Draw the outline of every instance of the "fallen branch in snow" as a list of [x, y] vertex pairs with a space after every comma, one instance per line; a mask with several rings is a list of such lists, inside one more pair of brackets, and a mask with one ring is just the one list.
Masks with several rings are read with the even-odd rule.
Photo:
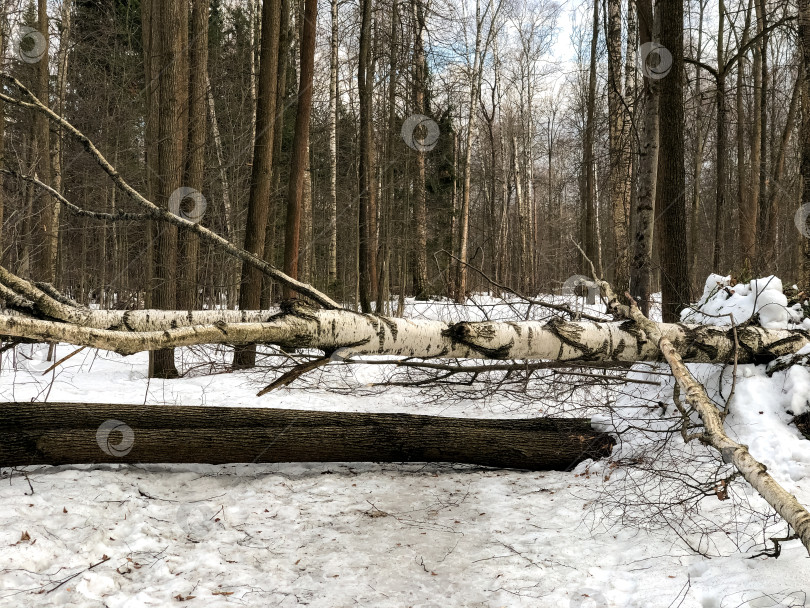
[[278, 388], [288, 385], [301, 376], [313, 370], [328, 364], [331, 357], [322, 357], [307, 361], [298, 365], [275, 380], [269, 385], [257, 393], [257, 396], [262, 396]]
[[533, 419], [477, 419], [401, 414], [380, 414], [257, 408], [161, 406], [61, 403], [0, 403], [0, 466], [17, 466], [37, 464], [128, 463], [337, 462], [373, 461], [378, 462], [448, 462], [533, 470], [568, 470], [587, 458], [599, 459], [610, 454], [616, 441], [608, 434], [593, 429], [588, 419], [537, 418]]
[[46, 593], [50, 593], [61, 587], [61, 586], [80, 575], [81, 575], [98, 566], [109, 561], [109, 557], [106, 554], [102, 556], [101, 560], [85, 568], [74, 574], [67, 577], [46, 592]]
[[[687, 434], [685, 426], [683, 432], [685, 442], [696, 439], [720, 452], [724, 462], [733, 464], [746, 480], [777, 512], [793, 529], [810, 554], [810, 513], [789, 493], [778, 484], [766, 471], [766, 467], [755, 459], [748, 451], [747, 447], [732, 440], [726, 433], [723, 426], [723, 414], [709, 398], [704, 388], [690, 373], [677, 349], [662, 332], [659, 325], [646, 318], [632, 299], [628, 312], [630, 317], [657, 345], [670, 367], [681, 390], [685, 393], [687, 401], [698, 414], [703, 424], [704, 430], [700, 433]], [[686, 417], [687, 411], [679, 405], [680, 412]], [[620, 305], [614, 303], [614, 308], [618, 313]]]

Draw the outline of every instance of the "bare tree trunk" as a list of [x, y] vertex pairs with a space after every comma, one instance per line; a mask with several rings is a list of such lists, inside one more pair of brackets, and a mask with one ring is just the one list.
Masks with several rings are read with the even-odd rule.
[[[705, 140], [702, 130], [704, 124], [703, 115], [703, 105], [702, 76], [700, 72], [700, 68], [696, 68], [695, 94], [696, 104], [694, 146], [692, 202], [690, 229], [690, 247], [693, 287], [698, 288], [701, 276], [698, 272], [699, 219], [701, 202], [701, 192], [702, 186], [701, 181]], [[698, 37], [696, 49], [696, 61], [702, 61], [703, 31], [704, 16], [707, 0], [699, 0], [699, 9]]]
[[727, 149], [726, 94], [725, 87], [726, 81], [724, 39], [725, 21], [725, 5], [724, 0], [719, 0], [719, 13], [717, 47], [717, 54], [718, 70], [716, 80], [716, 131], [716, 159], [715, 163], [716, 173], [715, 222], [713, 256], [713, 268], [715, 272], [722, 272], [721, 266], [723, 261], [725, 232], [725, 221], [726, 159]]
[[[256, 123], [257, 136], [254, 142], [253, 159], [245, 239], [245, 250], [258, 256], [263, 256], [271, 193], [274, 131], [275, 127], [278, 56], [279, 16], [280, 0], [266, 0], [263, 4], [260, 66], [257, 98]], [[245, 263], [242, 265], [239, 304], [241, 310], [256, 309], [260, 305], [262, 282], [262, 274], [252, 266]], [[234, 369], [244, 369], [255, 365], [256, 350], [255, 345], [246, 345], [235, 348], [233, 363]]]
[[[208, 51], [208, 28], [209, 0], [192, 0], [192, 12], [189, 47], [189, 100], [188, 119], [189, 131], [184, 186], [199, 192], [203, 189], [205, 166], [205, 148], [207, 133], [206, 122]], [[199, 237], [195, 234], [183, 231], [180, 235], [182, 256], [179, 268], [178, 297], [178, 307], [189, 310], [198, 308], [198, 293]], [[194, 209], [194, 219], [203, 212], [203, 209]]]
[[683, 32], [683, 4], [675, 2], [665, 2], [660, 5], [661, 21], [661, 45], [671, 53], [672, 59], [671, 71], [661, 80], [658, 174], [656, 197], [656, 205], [660, 222], [659, 239], [659, 249], [661, 264], [662, 316], [665, 322], [678, 320], [680, 309], [691, 301], [689, 274], [689, 261], [686, 237], [687, 229], [685, 197], [684, 126], [683, 89], [684, 73]]
[[301, 280], [308, 283], [312, 282], [314, 277], [313, 236], [313, 198], [311, 173], [309, 139], [306, 144], [304, 177], [301, 204], [301, 226], [299, 275]]
[[[752, 193], [745, 164], [745, 155], [746, 145], [744, 123], [745, 117], [743, 93], [745, 89], [745, 57], [740, 57], [737, 62], [737, 82], [736, 103], [737, 125], [736, 139], [737, 151], [737, 170], [738, 218], [737, 228], [742, 242], [743, 234], [749, 229], [744, 225], [749, 219]], [[754, 0], [749, 0], [741, 40], [741, 45], [747, 45], [749, 37], [749, 29]], [[718, 233], [722, 239], [733, 238], [733, 234]], [[719, 73], [725, 85], [725, 70]], [[725, 105], [723, 111], [723, 128], [725, 131]], [[749, 240], [754, 237], [749, 236], [745, 237]], [[734, 251], [735, 255], [742, 251]], [[718, 266], [717, 271], [723, 272]], [[735, 249], [744, 249], [740, 247]]]
[[[71, 19], [72, 0], [63, 0], [61, 10], [61, 25], [59, 41], [59, 50], [57, 54], [56, 103], [55, 112], [60, 115], [63, 113], [65, 104], [67, 83], [68, 55], [68, 47], [72, 30]], [[52, 160], [53, 186], [57, 192], [63, 192], [62, 180], [63, 160], [63, 131], [59, 128], [54, 139], [53, 146], [54, 155]], [[55, 204], [52, 213], [52, 222], [50, 232], [56, 236], [56, 252], [53, 257], [53, 268], [52, 272], [54, 281], [60, 276], [58, 272], [59, 233], [61, 205]]]
[[[751, 117], [752, 128], [750, 144], [751, 154], [751, 170], [748, 176], [749, 186], [749, 195], [741, 206], [739, 226], [741, 255], [741, 267], [750, 271], [753, 265], [756, 246], [758, 211], [760, 196], [760, 166], [763, 161], [762, 154], [765, 135], [762, 122], [760, 118], [765, 109], [763, 105], [763, 66], [762, 39], [754, 45], [753, 78], [753, 91], [754, 105]], [[763, 17], [759, 0], [753, 0], [756, 12], [757, 26], [757, 34], [762, 33], [763, 23]], [[740, 129], [743, 123], [737, 122]]]
[[250, 85], [251, 117], [250, 115], [251, 127], [251, 142], [255, 142], [256, 136], [256, 114], [258, 105], [257, 94], [257, 65], [260, 58], [260, 52], [256, 53], [257, 37], [257, 21], [260, 29], [261, 17], [257, 14], [262, 0], [248, 0], [248, 17], [249, 23], [248, 32], [250, 59], [250, 75], [249, 79]]
[[[414, 184], [414, 220], [416, 236], [415, 253], [413, 266], [414, 286], [414, 293], [418, 298], [427, 295], [428, 282], [427, 275], [427, 219], [425, 151], [420, 148], [416, 152], [416, 176]], [[412, 6], [414, 22], [414, 80], [413, 89], [415, 114], [425, 114], [426, 60], [424, 47], [425, 25], [425, 11], [424, 0], [412, 0]]]
[[372, 110], [373, 80], [371, 50], [372, 0], [362, 0], [362, 18], [359, 47], [358, 82], [358, 89], [360, 101], [360, 147], [358, 179], [359, 183], [359, 295], [361, 310], [365, 312], [372, 312], [371, 302], [376, 298], [377, 267], [376, 260], [376, 189], [373, 159], [373, 140], [374, 136]]
[[[585, 176], [584, 198], [585, 198], [583, 223], [584, 229], [584, 249], [586, 255], [598, 268], [601, 264], [600, 250], [598, 244], [598, 230], [596, 190], [594, 163], [594, 158], [596, 79], [597, 48], [599, 33], [599, 0], [594, 0], [593, 14], [589, 79], [586, 113], [585, 138], [584, 144], [583, 161]], [[590, 262], [583, 259], [581, 267], [585, 275], [590, 273]]]
[[530, 270], [529, 254], [530, 256], [528, 235], [529, 221], [527, 210], [527, 206], [522, 186], [522, 175], [520, 170], [519, 155], [519, 150], [516, 135], [512, 134], [512, 164], [513, 176], [515, 187], [515, 194], [518, 217], [518, 272], [520, 289], [525, 290], [527, 286], [527, 275]]
[[338, 0], [331, 0], [331, 29], [330, 52], [330, 82], [328, 126], [329, 136], [330, 179], [329, 202], [329, 218], [330, 224], [329, 233], [330, 237], [328, 255], [328, 284], [333, 287], [337, 281], [337, 111], [338, 75]]
[[[34, 222], [35, 245], [32, 252], [33, 258], [31, 265], [32, 275], [38, 280], [52, 283], [55, 278], [55, 270], [58, 245], [58, 231], [54, 231], [54, 215], [55, 203], [47, 193], [39, 192], [34, 197]], [[49, 39], [47, 7], [47, 0], [38, 0], [38, 30], [44, 41], [44, 47], [41, 57], [35, 64], [35, 94], [47, 104], [49, 99]], [[35, 137], [37, 144], [37, 173], [40, 180], [47, 184], [51, 185], [50, 130], [47, 118], [39, 113], [35, 113], [34, 118]]]
[[506, 119], [502, 97], [501, 78], [501, 62], [497, 42], [493, 46], [494, 77], [495, 76], [493, 92], [493, 121], [497, 107], [499, 126], [499, 148], [501, 156], [501, 179], [500, 198], [495, 195], [495, 161], [496, 153], [494, 149], [495, 144], [493, 140], [493, 198], [501, 200], [497, 223], [496, 256], [496, 279], [500, 284], [508, 283], [508, 262], [510, 258], [508, 241], [509, 231], [509, 176], [508, 158], [506, 142]]
[[231, 201], [232, 199], [231, 190], [225, 166], [222, 138], [218, 124], [214, 100], [209, 78], [206, 71], [205, 78], [205, 89], [207, 98], [208, 110], [208, 114], [211, 125], [211, 132], [216, 155], [221, 189], [226, 237], [229, 241], [234, 239], [234, 231], [232, 223], [232, 218], [233, 214]]
[[[382, 196], [384, 211], [381, 215], [381, 241], [384, 247], [381, 275], [382, 279], [381, 292], [386, 295], [391, 294], [392, 285], [397, 285], [398, 290], [396, 315], [400, 317], [404, 310], [405, 294], [407, 287], [408, 275], [407, 268], [409, 252], [403, 250], [403, 244], [408, 238], [400, 239], [394, 226], [399, 217], [408, 218], [411, 211], [407, 205], [397, 205], [397, 194], [398, 172], [395, 159], [399, 143], [397, 125], [399, 118], [397, 106], [399, 75], [399, 65], [398, 58], [401, 51], [400, 32], [402, 22], [398, 4], [394, 3], [392, 10], [389, 38], [387, 120], [387, 136], [385, 142], [386, 163], [380, 172], [380, 177], [383, 181]], [[383, 314], [391, 314], [392, 299], [385, 299]]]
[[762, 268], [772, 268], [776, 257], [776, 239], [779, 214], [784, 190], [782, 183], [784, 177], [785, 161], [796, 119], [801, 92], [803, 76], [800, 71], [794, 86], [788, 111], [777, 154], [773, 162], [772, 177], [772, 186], [769, 191], [767, 199], [764, 204], [760, 207], [761, 215], [760, 227], [762, 236], [758, 242], [759, 248], [757, 256], [760, 261]]
[[[801, 57], [802, 85], [802, 117], [800, 146], [801, 154], [800, 174], [802, 178], [802, 190], [801, 201], [802, 205], [810, 205], [810, 0], [799, 0], [798, 4], [799, 12], [799, 37]], [[807, 289], [810, 285], [810, 238], [801, 238], [801, 289]]]
[[[767, 106], [769, 78], [768, 57], [768, 50], [769, 38], [768, 33], [767, 10], [764, 0], [755, 0], [757, 4], [758, 31], [762, 34], [759, 44], [760, 50], [761, 85], [760, 90], [759, 113], [755, 118], [759, 123], [760, 140], [759, 165], [756, 174], [758, 181], [758, 193], [756, 210], [757, 214], [757, 231], [760, 236], [767, 227], [768, 206], [770, 198], [770, 194], [767, 190], [769, 140], [766, 135], [768, 130], [768, 110]], [[763, 259], [755, 255], [753, 251], [755, 270], [768, 269], [763, 264]], [[763, 241], [761, 237], [755, 240], [755, 247]]]
[[[304, 9], [301, 35], [298, 103], [290, 166], [290, 176], [287, 197], [287, 213], [285, 235], [285, 273], [294, 278], [298, 278], [300, 250], [301, 219], [304, 203], [306, 175], [309, 164], [309, 126], [312, 102], [312, 87], [314, 72], [314, 61], [317, 14], [317, 0], [306, 0]], [[284, 287], [284, 297], [288, 299], [294, 296], [294, 291], [288, 286]]]
[[[639, 155], [639, 184], [634, 223], [635, 227], [634, 248], [631, 269], [631, 293], [645, 314], [648, 314], [651, 301], [653, 266], [653, 248], [655, 203], [658, 163], [659, 107], [659, 80], [644, 76], [644, 120]], [[658, 22], [653, 15], [651, 0], [637, 0], [639, 31], [639, 40], [643, 45], [659, 41]]]
[[617, 292], [622, 294], [626, 292], [629, 286], [629, 243], [628, 239], [629, 219], [629, 128], [630, 118], [627, 114], [625, 97], [622, 91], [622, 54], [621, 50], [622, 34], [621, 0], [607, 0], [608, 16], [607, 41], [608, 59], [608, 80], [607, 89], [609, 112], [609, 176], [612, 225], [615, 252], [614, 283]]
[[[148, 0], [148, 38], [144, 48], [148, 87], [147, 148], [147, 160], [152, 191], [157, 205], [169, 210], [171, 197], [182, 184], [188, 129], [187, 121], [188, 99], [188, 60], [186, 48], [188, 40], [188, 15], [186, 2], [179, 0]], [[153, 224], [155, 231], [155, 249], [151, 304], [158, 309], [175, 309], [177, 289], [177, 227], [162, 222]], [[173, 349], [163, 349], [154, 353], [150, 360], [150, 377], [177, 378]]]
[[[278, 239], [277, 230], [277, 217], [282, 206], [286, 207], [286, 194], [283, 190], [281, 178], [283, 169], [288, 163], [282, 157], [282, 146], [284, 138], [284, 129], [287, 105], [292, 105], [287, 100], [287, 80], [290, 69], [290, 57], [294, 50], [289, 42], [290, 34], [291, 4], [290, 0], [280, 0], [281, 13], [279, 29], [276, 105], [276, 113], [273, 143], [273, 162], [270, 205], [265, 240], [264, 259], [269, 263], [273, 263], [277, 255], [276, 243]], [[263, 284], [261, 302], [262, 309], [268, 307], [274, 296], [278, 294], [274, 290], [274, 283], [265, 275]]]
[[475, 110], [480, 94], [480, 80], [479, 76], [482, 50], [482, 42], [483, 22], [481, 12], [481, 0], [476, 0], [476, 33], [473, 62], [469, 78], [469, 98], [467, 110], [467, 128], [463, 169], [463, 188], [459, 220], [459, 239], [458, 262], [455, 298], [459, 303], [465, 301], [468, 292], [467, 277], [470, 201], [472, 148], [475, 126]]
[[[6, 34], [7, 30], [7, 26], [8, 4], [6, 0], [0, 0], [0, 70], [5, 70], [6, 56], [6, 47], [8, 42]], [[5, 168], [5, 103], [0, 100], [0, 168]], [[5, 195], [4, 197], [4, 180], [0, 176], [0, 252], [5, 251], [3, 232]], [[2, 257], [2, 253], [0, 253], [0, 258]]]

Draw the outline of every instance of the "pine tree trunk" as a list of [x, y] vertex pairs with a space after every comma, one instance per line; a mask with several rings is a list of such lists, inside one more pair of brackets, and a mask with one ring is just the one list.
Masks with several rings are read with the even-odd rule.
[[[55, 270], [58, 242], [58, 231], [54, 231], [54, 215], [56, 204], [48, 193], [39, 191], [34, 195], [33, 218], [35, 238], [32, 253], [31, 273], [38, 280], [52, 283], [55, 278]], [[50, 78], [49, 65], [49, 39], [47, 7], [47, 0], [38, 0], [38, 31], [44, 39], [44, 48], [42, 56], [35, 64], [35, 80], [34, 93], [47, 104], [49, 99], [49, 82]], [[47, 117], [37, 111], [34, 116], [34, 127], [37, 146], [37, 157], [36, 172], [38, 177], [43, 183], [51, 185], [50, 126]]]
[[[284, 270], [287, 275], [297, 279], [299, 272], [299, 261], [301, 253], [301, 228], [305, 194], [306, 176], [309, 164], [309, 126], [312, 102], [312, 90], [314, 71], [315, 40], [317, 16], [317, 0], [306, 0], [304, 8], [300, 45], [300, 60], [298, 102], [290, 166], [290, 175], [287, 194], [287, 214], [285, 232]], [[293, 297], [295, 293], [285, 285], [284, 292], [285, 299]], [[305, 247], [310, 245], [305, 239]]]
[[[188, 40], [188, 19], [187, 4], [179, 0], [148, 0], [149, 30], [147, 42], [144, 46], [148, 82], [147, 157], [153, 199], [158, 206], [168, 210], [172, 194], [182, 186], [188, 130], [187, 116], [188, 104], [188, 60], [186, 47]], [[159, 309], [175, 309], [177, 289], [177, 227], [162, 222], [153, 224], [155, 249], [151, 305]], [[150, 360], [150, 377], [172, 378], [178, 376], [172, 348], [154, 352]]]
[[[273, 161], [273, 148], [276, 108], [280, 0], [266, 0], [263, 4], [260, 66], [257, 98], [256, 123], [257, 135], [254, 144], [253, 158], [244, 249], [258, 256], [263, 256], [271, 193]], [[242, 264], [239, 309], [246, 310], [259, 308], [261, 299], [262, 275], [260, 271], [247, 263]], [[236, 347], [234, 352], [233, 369], [243, 369], [255, 366], [256, 349], [254, 344]]]
[[661, 21], [661, 43], [672, 55], [672, 66], [668, 74], [661, 79], [658, 174], [656, 197], [656, 205], [660, 222], [659, 239], [659, 249], [661, 264], [662, 317], [666, 321], [677, 321], [681, 308], [690, 303], [689, 259], [686, 238], [687, 229], [685, 195], [684, 123], [683, 89], [684, 75], [683, 32], [683, 4], [676, 2], [665, 2], [660, 5]]
[[[205, 148], [207, 133], [206, 107], [207, 103], [208, 35], [209, 0], [192, 0], [192, 17], [190, 31], [189, 60], [189, 107], [188, 111], [189, 131], [184, 186], [202, 192], [205, 174]], [[198, 235], [184, 230], [180, 235], [182, 256], [179, 268], [178, 297], [178, 308], [191, 310], [199, 308], [198, 299], [198, 273], [200, 244]], [[192, 213], [195, 218], [205, 210], [195, 208]], [[199, 205], [199, 199], [193, 203]]]
[[629, 219], [629, 117], [626, 112], [625, 97], [622, 90], [622, 54], [621, 50], [622, 34], [621, 0], [607, 0], [608, 12], [607, 44], [608, 54], [608, 80], [607, 89], [609, 112], [609, 178], [613, 236], [615, 249], [614, 284], [617, 293], [623, 294], [629, 288], [629, 243], [628, 239]]

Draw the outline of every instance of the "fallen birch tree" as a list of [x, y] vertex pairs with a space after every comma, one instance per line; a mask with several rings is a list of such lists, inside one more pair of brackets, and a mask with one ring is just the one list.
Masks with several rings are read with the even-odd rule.
[[[561, 361], [606, 362], [662, 361], [664, 357], [656, 342], [634, 323], [625, 321], [603, 322], [561, 320], [508, 322], [495, 321], [447, 323], [440, 321], [407, 319], [356, 313], [352, 311], [317, 309], [300, 302], [283, 305], [281, 312], [263, 311], [94, 311], [74, 309], [56, 319], [49, 315], [44, 318], [20, 314], [0, 314], [0, 335], [46, 342], [63, 342], [113, 351], [125, 355], [145, 351], [202, 344], [273, 344], [287, 349], [313, 348], [344, 358], [353, 355], [389, 355], [424, 358], [464, 358], [506, 360], [545, 359]], [[659, 323], [655, 325], [685, 361], [700, 363], [727, 363], [736, 359], [741, 363], [766, 363], [780, 356], [793, 353], [810, 342], [810, 335], [804, 330], [770, 330], [752, 325], [736, 329], [737, 341], [732, 328]]]
[[[63, 342], [115, 351], [122, 354], [200, 344], [274, 344], [286, 349], [307, 348], [323, 350], [327, 356], [318, 365], [353, 355], [390, 355], [420, 358], [462, 358], [516, 360], [540, 359], [561, 362], [612, 362], [667, 361], [692, 410], [688, 410], [676, 401], [684, 421], [684, 441], [698, 440], [716, 449], [791, 526], [810, 552], [810, 513], [776, 482], [746, 448], [730, 439], [723, 428], [723, 415], [683, 363], [764, 363], [795, 352], [810, 342], [810, 334], [803, 330], [769, 330], [749, 324], [742, 327], [696, 326], [656, 323], [643, 316], [634, 303], [628, 308], [612, 296], [608, 285], [600, 282], [615, 320], [610, 322], [565, 320], [506, 322], [463, 322], [450, 324], [437, 321], [390, 318], [345, 310], [327, 295], [291, 277], [211, 231], [158, 207], [130, 186], [84, 134], [55, 113], [13, 77], [0, 73], [0, 78], [21, 92], [23, 100], [0, 92], [0, 101], [42, 113], [79, 141], [120, 190], [129, 196], [151, 220], [166, 222], [193, 233], [317, 303], [321, 308], [293, 302], [285, 304], [280, 311], [93, 311], [78, 305], [46, 285], [34, 285], [4, 269], [0, 270], [0, 297], [6, 304], [9, 314], [0, 314], [0, 340]], [[704, 432], [686, 433], [692, 411], [699, 416]], [[39, 440], [6, 437], [34, 452]], [[76, 213], [83, 211], [58, 196], [56, 200]], [[50, 188], [34, 178], [21, 175], [39, 187]]]

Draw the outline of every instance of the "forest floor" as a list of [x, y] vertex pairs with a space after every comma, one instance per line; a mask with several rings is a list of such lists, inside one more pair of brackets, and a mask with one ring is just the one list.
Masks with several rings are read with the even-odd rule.
[[[712, 493], [664, 521], [657, 502], [638, 500], [656, 492], [674, 492], [665, 474], [658, 485], [644, 485], [643, 472], [622, 465], [640, 453], [654, 453], [657, 439], [632, 429], [642, 421], [652, 430], [663, 425], [659, 401], [671, 403], [672, 377], [637, 371], [630, 376], [660, 382], [658, 386], [629, 384], [612, 393], [613, 410], [595, 417], [606, 429], [626, 428], [611, 463], [585, 461], [572, 472], [532, 472], [434, 464], [378, 464], [92, 465], [3, 469], [0, 484], [0, 606], [170, 606], [182, 601], [191, 606], [444, 607], [734, 607], [805, 606], [810, 585], [810, 559], [798, 540], [784, 542], [780, 558], [755, 557], [768, 536], [784, 536], [785, 527], [774, 523], [762, 501], [740, 480], [732, 483], [731, 499], [721, 501]], [[188, 376], [177, 380], [147, 380], [145, 354], [126, 357], [86, 349], [42, 377], [44, 346], [21, 346], [0, 360], [0, 401], [58, 401], [270, 407], [370, 412], [399, 412], [468, 417], [525, 417], [549, 414], [553, 405], [504, 397], [480, 398], [429, 396], [406, 387], [369, 388], [392, 371], [383, 365], [354, 365], [338, 374], [330, 368], [258, 399], [255, 395], [271, 378], [254, 372], [220, 373], [206, 362], [228, 359], [226, 352], [187, 348], [177, 353]], [[810, 444], [789, 420], [809, 409], [810, 373], [800, 365], [767, 378], [764, 366], [740, 366], [727, 427], [802, 504], [810, 505]], [[656, 452], [691, 476], [720, 465], [699, 446], [684, 446], [677, 434], [670, 440], [673, 450]], [[728, 396], [732, 375], [718, 366], [691, 366], [702, 382]], [[439, 305], [411, 304], [423, 315], [448, 317]], [[60, 344], [57, 356], [70, 354], [76, 348]], [[487, 308], [481, 307], [466, 315], [481, 319]], [[325, 387], [343, 383], [350, 388], [337, 392]]]

